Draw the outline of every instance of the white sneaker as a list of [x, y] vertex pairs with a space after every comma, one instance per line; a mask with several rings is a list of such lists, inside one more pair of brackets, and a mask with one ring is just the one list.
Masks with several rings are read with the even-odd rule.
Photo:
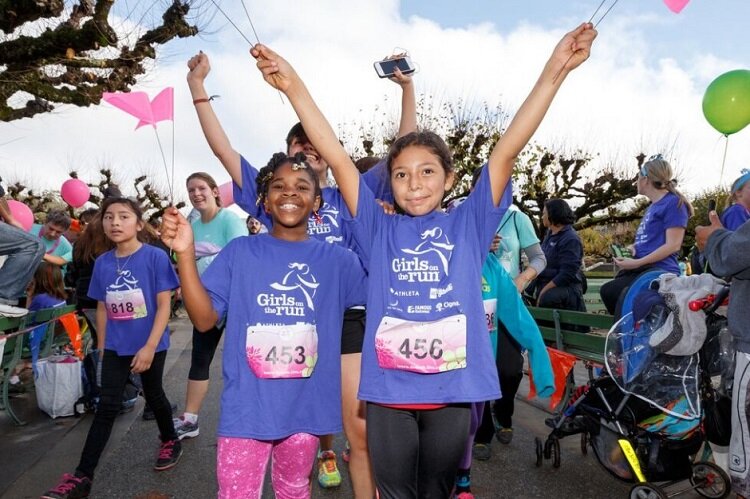
[[2, 303], [0, 303], [0, 316], [11, 317], [21, 317], [27, 315], [29, 311], [27, 309], [14, 306]]

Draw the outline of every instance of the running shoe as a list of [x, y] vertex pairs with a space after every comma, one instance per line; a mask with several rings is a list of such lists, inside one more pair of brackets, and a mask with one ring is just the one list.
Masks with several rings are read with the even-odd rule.
[[320, 453], [318, 457], [318, 483], [323, 488], [332, 488], [340, 486], [341, 482], [341, 475], [338, 469], [335, 452], [328, 450]]
[[15, 317], [22, 317], [28, 314], [29, 312], [27, 309], [10, 305], [4, 303], [0, 303], [0, 316], [10, 317], [14, 318]]
[[454, 499], [474, 499], [475, 497], [472, 492], [468, 491], [464, 491], [454, 496]]
[[159, 453], [154, 468], [157, 471], [163, 471], [174, 467], [178, 462], [182, 454], [181, 443], [179, 439], [165, 441], [161, 443]]
[[350, 461], [350, 445], [348, 441], [348, 439], [346, 442], [344, 451], [342, 453], [342, 458], [345, 463], [349, 463]]
[[490, 459], [491, 455], [491, 450], [490, 445], [486, 444], [479, 443], [475, 443], [473, 446], [472, 454], [475, 459], [482, 461], [486, 461]]
[[43, 494], [40, 499], [81, 499], [89, 497], [92, 485], [91, 480], [87, 477], [83, 476], [79, 477], [72, 474], [65, 473], [62, 477], [57, 486]]
[[495, 431], [496, 439], [501, 443], [506, 445], [511, 443], [513, 436], [513, 427], [508, 428], [502, 427], [498, 430]]
[[173, 420], [175, 431], [179, 439], [181, 440], [185, 438], [196, 438], [199, 434], [199, 426], [197, 421], [194, 423], [186, 420], [181, 417], [175, 418]]

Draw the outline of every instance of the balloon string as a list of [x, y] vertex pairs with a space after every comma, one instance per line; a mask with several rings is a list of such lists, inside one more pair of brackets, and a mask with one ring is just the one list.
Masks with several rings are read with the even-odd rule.
[[172, 184], [169, 177], [169, 171], [161, 142], [156, 127], [153, 127], [155, 134], [156, 138], [163, 162], [169, 186], [169, 204], [172, 205], [173, 203], [173, 193]]
[[729, 137], [728, 135], [724, 135], [725, 141], [725, 145], [722, 162], [721, 167], [719, 183], [720, 187], [722, 185], [724, 169], [727, 156], [728, 144]]
[[[171, 178], [169, 187], [171, 195], [173, 193], [175, 176], [175, 130], [174, 109], [174, 105], [173, 103], [172, 130], [172, 141], [171, 164]], [[175, 201], [172, 198], [170, 205]]]
[[[251, 47], [254, 45], [245, 35], [226, 13], [224, 12], [215, 0], [211, 0], [211, 1], [227, 20]], [[244, 10], [249, 21], [253, 32], [259, 45], [261, 43], [258, 36], [251, 19], [248, 11], [245, 5], [244, 0], [241, 1]], [[280, 90], [278, 90], [279, 96], [282, 104], [286, 104]]]
[[[573, 51], [568, 58], [562, 66], [555, 75], [553, 79], [553, 85], [557, 80], [567, 64], [572, 58], [576, 54]], [[594, 29], [598, 26], [617, 3], [620, 0], [615, 0], [594, 25]], [[588, 24], [592, 23], [593, 19], [607, 0], [602, 0], [602, 1], [589, 19]]]

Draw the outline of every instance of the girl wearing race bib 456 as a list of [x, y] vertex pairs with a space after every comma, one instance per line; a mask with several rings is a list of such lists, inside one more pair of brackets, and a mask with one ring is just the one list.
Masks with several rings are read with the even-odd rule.
[[168, 323], [171, 306], [171, 291], [180, 285], [166, 253], [159, 248], [139, 242], [138, 235], [144, 227], [140, 205], [129, 198], [107, 198], [101, 205], [101, 220], [105, 234], [117, 246], [96, 259], [88, 293], [90, 298], [97, 301], [96, 322], [97, 343], [102, 354], [101, 363], [100, 402], [86, 440], [78, 466], [73, 474], [65, 474], [59, 484], [41, 497], [51, 499], [79, 498], [88, 497], [97, 464], [109, 438], [115, 418], [120, 411], [123, 391], [130, 372], [140, 374], [146, 401], [153, 411], [160, 433], [161, 445], [154, 469], [158, 471], [169, 469], [176, 465], [182, 453], [181, 446], [174, 429], [170, 404], [162, 388], [162, 376], [169, 344]]
[[499, 384], [487, 330], [480, 287], [482, 266], [510, 195], [501, 203], [516, 158], [537, 128], [566, 75], [587, 58], [596, 32], [591, 24], [583, 24], [561, 39], [528, 98], [496, 145], [474, 191], [463, 204], [447, 215], [440, 208], [445, 192], [451, 188], [454, 177], [450, 152], [445, 142], [432, 132], [413, 132], [395, 141], [388, 155], [387, 166], [395, 201], [402, 214], [391, 216], [383, 212], [304, 85], [288, 62], [260, 43], [251, 50], [267, 83], [287, 94], [313, 146], [329, 164], [351, 215], [349, 221], [358, 252], [369, 273], [367, 305], [368, 315], [363, 352], [359, 398], [367, 402], [367, 433], [375, 480], [381, 498], [449, 497], [468, 436], [470, 420], [470, 403], [500, 398]]
[[185, 307], [198, 333], [210, 330], [225, 316], [226, 323], [223, 357], [223, 389], [218, 429], [217, 472], [220, 498], [260, 497], [269, 456], [272, 460], [271, 476], [276, 497], [310, 498], [310, 471], [316, 459], [319, 436], [341, 432], [341, 329], [345, 307], [364, 302], [364, 272], [355, 253], [343, 248], [310, 238], [307, 231], [309, 216], [320, 206], [321, 196], [317, 180], [303, 153], [292, 157], [279, 153], [257, 174], [258, 202], [273, 221], [270, 233], [239, 237], [228, 243], [200, 277], [195, 264], [193, 234], [189, 223], [172, 207], [163, 218], [162, 240], [177, 253]]

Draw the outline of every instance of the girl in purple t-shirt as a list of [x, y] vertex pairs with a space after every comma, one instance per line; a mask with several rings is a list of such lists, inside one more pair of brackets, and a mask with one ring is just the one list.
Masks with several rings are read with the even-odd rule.
[[259, 204], [273, 221], [270, 233], [236, 238], [227, 245], [199, 278], [195, 262], [193, 234], [188, 222], [173, 207], [164, 215], [161, 239], [176, 252], [186, 310], [199, 334], [204, 334], [226, 316], [223, 358], [223, 388], [219, 418], [216, 467], [220, 498], [261, 497], [267, 462], [272, 459], [272, 483], [277, 497], [310, 497], [310, 471], [317, 456], [318, 436], [341, 431], [341, 329], [345, 307], [364, 302], [364, 273], [355, 254], [348, 250], [310, 238], [307, 224], [311, 214], [321, 206], [321, 191], [313, 171], [302, 153], [292, 158], [278, 152], [258, 176]]
[[615, 279], [604, 284], [600, 290], [602, 300], [609, 313], [614, 315], [621, 297], [633, 281], [642, 273], [649, 270], [660, 270], [680, 275], [680, 270], [677, 259], [677, 255], [681, 248], [687, 225], [688, 218], [693, 214], [692, 206], [685, 196], [677, 189], [672, 166], [658, 154], [641, 165], [636, 185], [638, 194], [646, 196], [651, 203], [647, 209], [636, 232], [633, 258], [614, 258], [615, 263], [620, 269]]
[[351, 226], [360, 256], [368, 271], [368, 319], [362, 357], [362, 372], [359, 397], [367, 402], [367, 434], [376, 484], [381, 498], [449, 497], [468, 436], [470, 419], [470, 403], [499, 398], [499, 385], [485, 320], [481, 289], [481, 272], [486, 253], [507, 205], [501, 204], [516, 158], [537, 128], [565, 77], [587, 58], [596, 32], [591, 24], [583, 24], [563, 38], [554, 51], [530, 95], [496, 145], [474, 191], [465, 202], [447, 215], [439, 209], [446, 191], [451, 189], [454, 177], [450, 150], [443, 140], [432, 132], [414, 132], [396, 140], [388, 154], [387, 167], [399, 215], [392, 216], [384, 214], [299, 77], [285, 60], [259, 43], [251, 51], [267, 82], [287, 95], [314, 147], [330, 165], [351, 216]]
[[101, 357], [100, 401], [82, 452], [80, 462], [73, 474], [64, 474], [59, 484], [40, 497], [53, 499], [88, 497], [97, 464], [109, 438], [115, 418], [120, 413], [123, 391], [130, 373], [140, 374], [146, 400], [155, 414], [161, 441], [159, 452], [154, 468], [157, 472], [176, 466], [182, 452], [173, 424], [170, 404], [162, 388], [162, 377], [169, 341], [167, 332], [171, 306], [171, 291], [180, 285], [167, 255], [163, 250], [139, 242], [138, 235], [144, 228], [141, 207], [130, 198], [108, 198], [101, 205], [101, 219], [104, 232], [116, 247], [98, 257], [95, 263], [88, 295], [98, 302], [96, 313], [96, 330]]
[[723, 226], [729, 230], [734, 231], [746, 222], [750, 217], [750, 170], [742, 169], [742, 175], [733, 182], [731, 190], [731, 200], [734, 204], [728, 207], [721, 215], [721, 222]]

